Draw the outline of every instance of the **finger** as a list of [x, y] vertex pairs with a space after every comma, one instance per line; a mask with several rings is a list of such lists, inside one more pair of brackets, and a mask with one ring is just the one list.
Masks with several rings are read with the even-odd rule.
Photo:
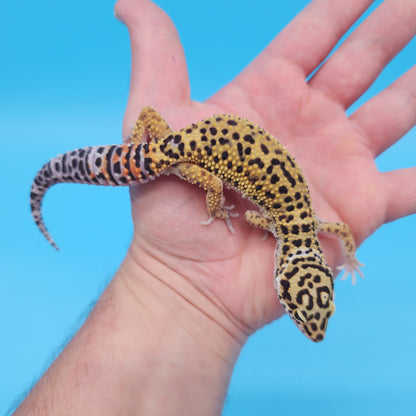
[[123, 137], [125, 137], [131, 132], [130, 127], [135, 121], [141, 109], [148, 104], [159, 109], [167, 105], [174, 105], [190, 98], [190, 93], [187, 69], [184, 53], [174, 24], [164, 12], [151, 2], [146, 0], [119, 0], [115, 6], [115, 14], [117, 18], [126, 24], [130, 35], [132, 59], [131, 78], [129, 97], [124, 120]]
[[408, 71], [390, 86], [363, 105], [349, 117], [353, 121], [367, 138], [369, 147], [373, 151], [374, 158], [391, 146], [398, 140], [416, 124], [416, 64]]
[[285, 28], [253, 63], [260, 61], [263, 68], [270, 70], [270, 66], [278, 66], [282, 59], [293, 64], [303, 71], [306, 78], [322, 61], [337, 43], [341, 37], [374, 0], [314, 0], [288, 24]]
[[387, 198], [386, 213], [385, 222], [390, 222], [408, 215], [416, 213], [416, 167], [414, 167], [382, 173], [384, 181]]
[[410, 40], [416, 34], [416, 2], [412, 0], [386, 0], [371, 14], [328, 60], [310, 81], [310, 87], [321, 89], [334, 98], [347, 109], [353, 102], [363, 94], [381, 72], [386, 65]]

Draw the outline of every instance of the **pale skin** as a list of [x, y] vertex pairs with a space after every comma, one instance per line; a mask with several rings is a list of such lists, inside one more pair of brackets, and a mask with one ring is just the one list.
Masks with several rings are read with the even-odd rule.
[[[208, 226], [199, 224], [207, 217], [203, 191], [174, 177], [165, 177], [131, 190], [134, 237], [126, 258], [84, 325], [33, 389], [14, 415], [220, 415], [235, 361], [247, 338], [258, 329], [281, 316], [282, 310], [273, 289], [273, 238], [262, 241], [263, 232], [246, 224], [243, 215], [249, 204], [234, 193], [225, 192], [227, 203], [234, 204], [241, 217], [232, 221], [237, 234], [232, 236], [223, 221], [217, 220]], [[254, 121], [279, 138], [295, 156], [307, 177], [317, 215], [324, 220], [348, 222], [358, 245], [384, 223], [416, 212], [416, 168], [379, 173], [373, 159], [401, 138], [416, 122], [416, 65], [407, 71], [392, 85], [364, 104], [348, 118], [344, 111], [360, 97], [387, 64], [416, 33], [416, 3], [412, 0], [386, 0], [348, 39], [307, 84], [304, 80], [321, 62], [344, 33], [372, 2], [368, 0], [313, 0], [238, 77], [204, 103], [191, 101], [185, 58], [174, 25], [162, 11], [147, 0], [118, 0], [116, 14], [130, 30], [132, 50], [132, 79], [123, 132], [125, 138], [143, 106], [152, 105], [167, 119], [174, 130], [216, 113], [233, 113]], [[342, 263], [339, 246], [332, 237], [322, 236], [322, 241], [328, 263], [333, 267]]]

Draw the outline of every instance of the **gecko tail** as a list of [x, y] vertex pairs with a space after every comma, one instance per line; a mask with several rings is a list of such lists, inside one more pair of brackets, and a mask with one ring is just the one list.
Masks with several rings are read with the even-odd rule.
[[59, 250], [46, 227], [43, 221], [42, 212], [42, 203], [44, 196], [50, 187], [59, 183], [75, 183], [108, 186], [127, 186], [134, 183], [145, 183], [157, 175], [152, 169], [151, 154], [148, 143], [137, 145], [113, 145], [95, 146], [78, 149], [56, 156], [43, 166], [34, 179], [31, 190], [30, 201], [32, 215], [37, 226], [49, 242], [55, 249]]
[[59, 248], [51, 236], [47, 228], [44, 223], [42, 213], [42, 202], [46, 191], [54, 184], [58, 181], [48, 181], [47, 174], [45, 177], [45, 173], [48, 169], [48, 165], [45, 165], [37, 175], [32, 185], [30, 196], [30, 205], [33, 218], [36, 224], [42, 233], [51, 245], [59, 252]]

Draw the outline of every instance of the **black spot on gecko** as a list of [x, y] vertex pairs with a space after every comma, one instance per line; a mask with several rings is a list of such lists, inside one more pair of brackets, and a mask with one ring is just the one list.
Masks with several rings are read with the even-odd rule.
[[150, 151], [149, 144], [147, 143], [143, 143], [142, 148], [144, 156], [145, 155], [150, 153]]
[[150, 158], [145, 158], [144, 161], [144, 166], [145, 170], [150, 174], [148, 175], [154, 175], [154, 172], [151, 167], [152, 159]]
[[289, 171], [285, 168], [285, 164], [283, 163], [281, 163], [280, 166], [282, 171], [284, 175], [291, 185], [293, 188], [296, 184], [296, 182], [295, 180], [291, 175]]
[[234, 120], [227, 120], [227, 124], [232, 126], [236, 126], [237, 124], [238, 123]]
[[283, 290], [283, 293], [280, 294], [281, 298], [282, 299], [290, 301], [292, 299], [290, 294], [288, 291], [290, 284], [288, 280], [281, 280], [280, 284]]
[[[121, 172], [121, 165], [119, 161], [115, 163], [114, 162], [113, 168], [113, 172], [117, 174], [120, 174]], [[80, 170], [81, 172], [81, 169]]]
[[170, 135], [166, 137], [163, 141], [164, 144], [170, 143], [173, 139], [174, 138], [173, 135]]
[[278, 189], [278, 192], [281, 194], [287, 194], [288, 192], [288, 191], [287, 187], [283, 185], [284, 186], [280, 186]]
[[321, 281], [321, 277], [319, 275], [315, 275], [313, 279], [314, 283], [320, 283]]
[[205, 146], [204, 149], [207, 153], [208, 156], [211, 156], [212, 154], [212, 148], [208, 146]]
[[310, 224], [302, 224], [302, 232], [305, 233], [309, 233], [310, 231]]
[[261, 149], [263, 153], [267, 155], [268, 153], [269, 155], [269, 150], [267, 146], [265, 146], [262, 142], [261, 147]]
[[256, 143], [255, 142], [255, 141], [251, 135], [245, 135], [244, 137], [244, 141], [248, 142], [252, 144]]
[[287, 159], [293, 168], [295, 168], [295, 165], [291, 157], [290, 157], [288, 154]]
[[305, 295], [307, 295], [306, 298], [307, 302], [306, 306], [305, 306], [307, 310], [311, 310], [313, 307], [313, 300], [311, 295], [310, 294], [308, 289], [302, 289], [304, 290], [300, 290], [297, 294], [296, 301], [301, 305], [303, 305], [303, 300], [305, 300]]
[[241, 143], [239, 143], [241, 142], [237, 143], [237, 148], [239, 156], [242, 157], [243, 155], [243, 147]]
[[[84, 162], [83, 160], [80, 160], [78, 166], [79, 171], [82, 176], [85, 177], [85, 173]], [[86, 177], [85, 179], [87, 179]]]
[[273, 174], [270, 179], [270, 182], [273, 184], [277, 183], [279, 181], [279, 177], [275, 174]]
[[239, 140], [240, 136], [238, 132], [234, 132], [232, 135], [232, 138], [235, 140]]
[[260, 169], [263, 169], [264, 167], [264, 163], [258, 156], [255, 160], [254, 158], [254, 163], [256, 163]]
[[209, 128], [211, 135], [215, 136], [217, 133], [217, 129], [214, 127], [210, 127], [210, 130]]
[[284, 276], [288, 279], [290, 279], [299, 272], [299, 266], [298, 268], [297, 266], [293, 268], [291, 272], [288, 272], [284, 273]]

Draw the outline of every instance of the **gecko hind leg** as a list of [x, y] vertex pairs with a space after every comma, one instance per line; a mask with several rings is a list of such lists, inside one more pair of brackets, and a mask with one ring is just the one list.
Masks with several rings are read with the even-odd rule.
[[365, 266], [358, 261], [355, 255], [356, 248], [354, 240], [349, 227], [347, 224], [339, 222], [326, 222], [318, 219], [318, 232], [336, 235], [339, 239], [346, 259], [346, 262], [342, 265], [337, 267], [338, 270], [345, 270], [344, 274], [341, 278], [341, 280], [345, 280], [350, 273], [352, 277], [352, 284], [356, 284], [356, 278], [355, 273], [357, 273], [363, 278], [363, 274], [359, 268]]
[[172, 133], [172, 129], [169, 126], [165, 119], [153, 108], [149, 106], [145, 106], [141, 111], [139, 115], [133, 128], [132, 133], [128, 137], [126, 141], [134, 144], [138, 144], [142, 143], [146, 136], [146, 132], [147, 132], [151, 140], [156, 140], [167, 136]]
[[245, 219], [251, 226], [262, 229], [265, 231], [264, 235], [262, 238], [263, 241], [267, 239], [270, 233], [274, 234], [273, 233], [274, 228], [273, 223], [273, 221], [263, 216], [260, 212], [253, 210], [247, 210], [245, 213]]
[[235, 206], [224, 206], [223, 185], [222, 181], [217, 177], [208, 171], [192, 163], [183, 162], [169, 168], [169, 172], [190, 183], [195, 184], [207, 191], [206, 198], [207, 209], [209, 214], [208, 220], [200, 223], [207, 226], [217, 218], [223, 219], [226, 223], [231, 233], [235, 233], [231, 223], [231, 218], [238, 216], [238, 213], [234, 213], [230, 212]]

